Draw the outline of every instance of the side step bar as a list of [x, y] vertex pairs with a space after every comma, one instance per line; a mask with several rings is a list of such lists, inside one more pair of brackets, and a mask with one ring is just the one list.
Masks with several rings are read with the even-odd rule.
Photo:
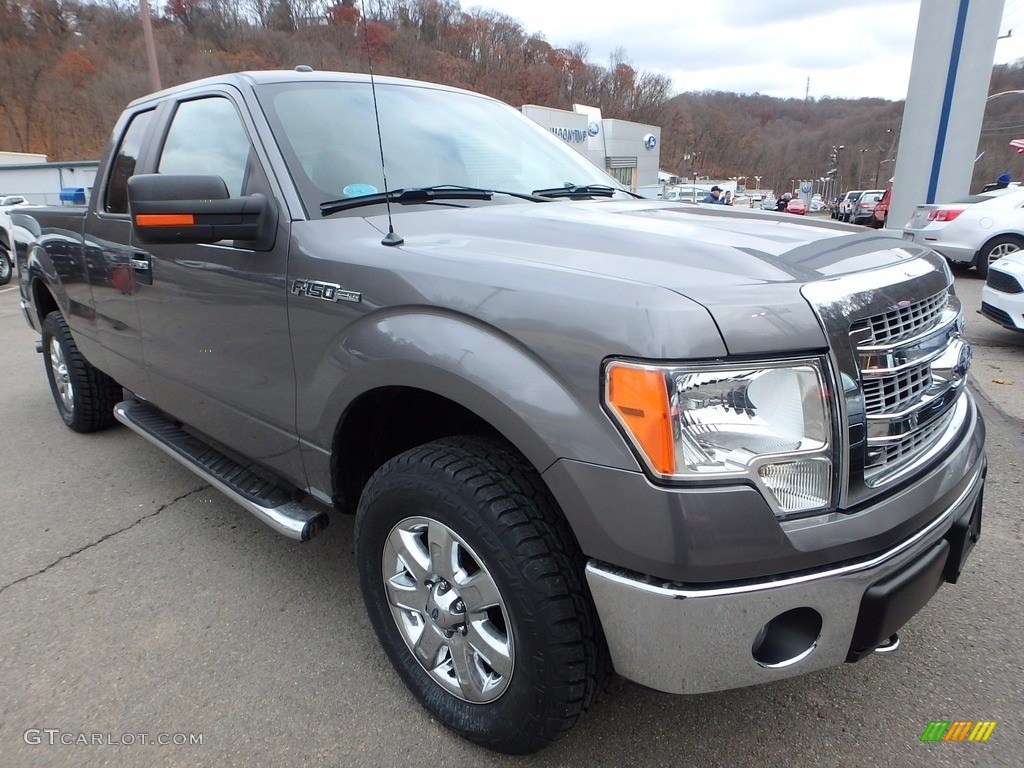
[[114, 414], [117, 419], [180, 462], [279, 533], [300, 541], [307, 541], [328, 525], [329, 517], [324, 511], [311, 509], [293, 500], [284, 489], [260, 477], [224, 454], [183, 430], [154, 408], [140, 401], [128, 400], [116, 404]]

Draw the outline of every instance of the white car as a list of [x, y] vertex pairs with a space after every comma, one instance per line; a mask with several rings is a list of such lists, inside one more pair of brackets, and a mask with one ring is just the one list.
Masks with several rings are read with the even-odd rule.
[[842, 221], [849, 223], [854, 204], [864, 190], [850, 190], [843, 194], [840, 200], [838, 207], [837, 218]]
[[990, 265], [985, 284], [982, 289], [982, 299], [981, 314], [993, 321], [1009, 329], [1024, 332], [1024, 252], [1016, 252], [999, 259]]
[[919, 205], [903, 230], [904, 238], [934, 248], [952, 263], [975, 267], [982, 278], [987, 275], [990, 265], [1000, 258], [1024, 248], [1024, 187], [1013, 186], [963, 198], [952, 203]]
[[11, 280], [14, 270], [13, 228], [10, 216], [11, 211], [21, 207], [37, 207], [30, 204], [21, 195], [0, 196], [0, 286], [6, 285]]

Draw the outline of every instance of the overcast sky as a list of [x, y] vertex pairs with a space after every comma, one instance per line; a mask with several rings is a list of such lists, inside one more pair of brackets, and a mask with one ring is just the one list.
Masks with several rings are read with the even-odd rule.
[[[462, 0], [463, 9], [494, 9], [518, 20], [528, 33], [539, 33], [556, 48], [583, 42], [590, 49], [589, 62], [607, 66], [611, 52], [620, 46], [635, 69], [671, 76], [675, 92], [713, 90], [763, 94], [784, 98], [804, 98], [809, 76], [811, 97], [879, 97], [897, 101], [906, 97], [920, 4], [917, 0], [687, 0], [644, 0], [640, 2], [581, 2], [570, 0]], [[1000, 34], [1014, 33], [997, 42], [995, 63], [1009, 63], [1024, 57], [1024, 0], [1006, 0]]]

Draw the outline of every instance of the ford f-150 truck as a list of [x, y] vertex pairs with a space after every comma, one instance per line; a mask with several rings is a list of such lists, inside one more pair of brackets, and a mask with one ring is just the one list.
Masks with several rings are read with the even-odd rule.
[[330, 509], [354, 513], [356, 558], [366, 609], [383, 648], [414, 696], [447, 727], [494, 750], [534, 752], [563, 734], [592, 702], [611, 671], [661, 691], [691, 694], [765, 683], [897, 648], [899, 630], [945, 582], [956, 582], [980, 530], [985, 464], [983, 423], [965, 382], [971, 355], [945, 260], [925, 247], [871, 231], [766, 212], [638, 198], [523, 114], [491, 98], [438, 85], [301, 69], [222, 76], [176, 87], [133, 101], [116, 124], [88, 209], [34, 209], [16, 253], [23, 312], [35, 331], [58, 412], [70, 429], [88, 433], [121, 421], [285, 535], [306, 540], [324, 526]]

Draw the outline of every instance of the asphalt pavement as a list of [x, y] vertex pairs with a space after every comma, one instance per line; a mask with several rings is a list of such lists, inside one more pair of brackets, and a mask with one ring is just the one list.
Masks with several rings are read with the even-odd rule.
[[[1024, 763], [1024, 620], [1020, 609], [1024, 433], [1024, 336], [1002, 330], [975, 313], [981, 282], [970, 273], [956, 273], [975, 353], [972, 384], [988, 424], [990, 458], [983, 535], [958, 586], [945, 586], [903, 632], [900, 651], [771, 685], [691, 697], [661, 694], [618, 679], [564, 740], [532, 758], [509, 758], [478, 749], [446, 731], [412, 700], [379, 649], [358, 597], [350, 518], [337, 516], [323, 536], [301, 545], [276, 534], [124, 427], [85, 437], [67, 430], [56, 415], [32, 333], [19, 314], [16, 290], [0, 289], [0, 450], [3, 484], [0, 505], [0, 765], [12, 768], [56, 766], [588, 766], [1018, 766]], [[931, 721], [996, 721], [988, 742], [923, 742], [920, 737]]]

